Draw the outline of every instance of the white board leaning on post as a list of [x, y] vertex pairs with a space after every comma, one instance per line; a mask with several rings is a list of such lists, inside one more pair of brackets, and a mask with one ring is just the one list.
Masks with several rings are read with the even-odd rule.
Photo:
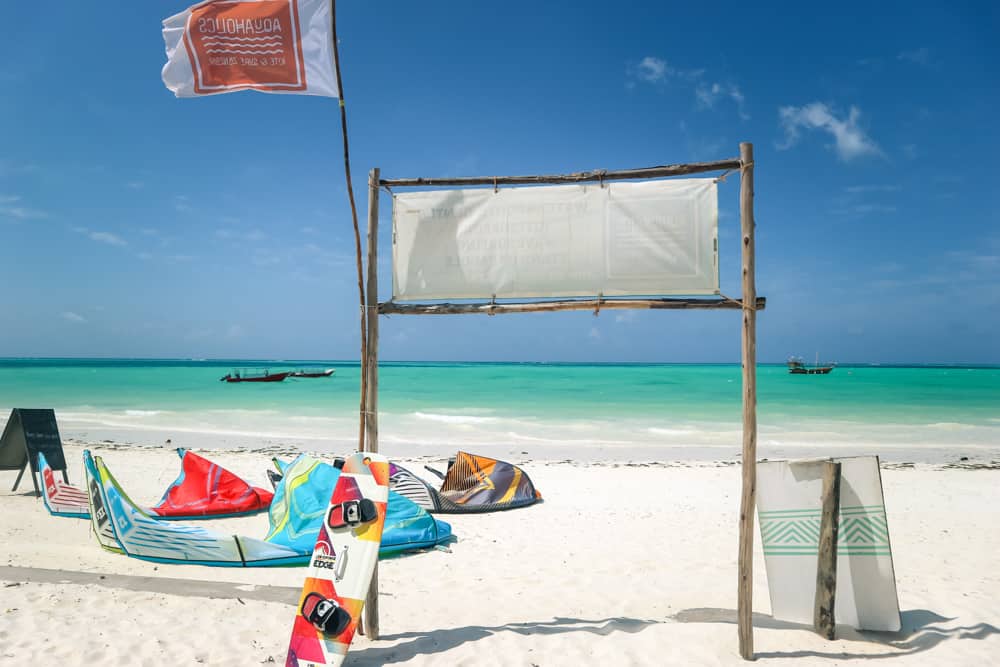
[[657, 181], [487, 189], [443, 190], [394, 194], [393, 201], [393, 300], [402, 301], [448, 299], [719, 294], [717, 237], [718, 213], [716, 179], [677, 179]]
[[[813, 624], [821, 511], [822, 472], [825, 460], [797, 461], [760, 461], [757, 466], [757, 507], [773, 617], [780, 620]], [[877, 455], [828, 459], [841, 463], [840, 509], [835, 614], [836, 622], [862, 630], [899, 631], [901, 623], [884, 500]]]

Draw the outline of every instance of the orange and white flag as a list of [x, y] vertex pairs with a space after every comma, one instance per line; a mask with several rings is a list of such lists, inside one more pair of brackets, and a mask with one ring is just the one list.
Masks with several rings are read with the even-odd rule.
[[249, 89], [272, 93], [338, 96], [332, 40], [331, 0], [207, 0], [163, 21], [163, 32], [168, 60], [162, 71], [163, 83], [178, 97], [194, 97]]

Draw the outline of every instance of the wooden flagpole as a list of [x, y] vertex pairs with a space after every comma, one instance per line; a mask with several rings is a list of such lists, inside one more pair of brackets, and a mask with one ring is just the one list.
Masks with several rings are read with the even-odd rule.
[[740, 209], [742, 240], [742, 338], [743, 414], [742, 485], [739, 525], [738, 582], [737, 617], [740, 655], [747, 660], [753, 660], [752, 590], [753, 586], [753, 537], [756, 485], [756, 451], [757, 429], [756, 406], [756, 315], [755, 260], [753, 195], [753, 147], [751, 143], [740, 143], [741, 174]]
[[367, 345], [366, 304], [363, 280], [363, 273], [359, 226], [356, 205], [353, 191], [350, 166], [346, 111], [339, 60], [339, 54], [336, 25], [336, 0], [331, 0], [332, 43], [337, 84], [343, 140], [345, 174], [351, 209], [356, 251], [356, 260], [360, 310], [360, 337], [361, 341], [360, 362], [360, 390], [359, 435], [358, 451], [365, 451], [365, 431], [366, 427], [365, 412], [367, 389], [367, 370], [365, 364], [367, 356]]

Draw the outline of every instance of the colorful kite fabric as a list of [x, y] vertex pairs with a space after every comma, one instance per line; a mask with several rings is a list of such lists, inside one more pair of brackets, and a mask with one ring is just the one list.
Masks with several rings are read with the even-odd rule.
[[[170, 485], [157, 506], [142, 509], [143, 513], [165, 520], [189, 520], [232, 517], [253, 514], [267, 510], [274, 494], [264, 489], [252, 486], [228, 470], [181, 447], [177, 452], [182, 462], [182, 469], [177, 479]], [[43, 502], [53, 516], [89, 518], [88, 493], [59, 480], [45, 461], [44, 456], [39, 453], [39, 470], [44, 480]]]
[[300, 564], [308, 560], [303, 555], [286, 548], [256, 539], [222, 533], [199, 527], [182, 525], [152, 517], [135, 505], [127, 496], [99, 457], [91, 457], [89, 451], [84, 451], [84, 462], [91, 494], [91, 512], [97, 537], [105, 548], [145, 560], [168, 563], [239, 567], [253, 567]]
[[104, 488], [105, 483], [94, 459], [88, 450], [84, 450], [83, 455], [85, 482], [88, 491], [89, 509], [89, 515], [92, 525], [92, 531], [101, 547], [107, 551], [120, 554], [125, 554], [117, 538], [107, 510], [107, 503]]
[[[288, 473], [280, 484], [271, 509], [271, 529], [263, 540], [164, 521], [136, 506], [122, 489], [101, 459], [84, 451], [84, 466], [87, 477], [89, 508], [95, 534], [104, 549], [155, 562], [231, 567], [291, 566], [308, 564], [322, 523], [328, 500], [340, 471], [326, 464], [307, 457], [288, 466]], [[386, 529], [393, 530], [388, 536], [384, 531], [380, 556], [434, 546], [451, 539], [451, 528], [447, 523], [436, 520], [400, 496], [387, 513]], [[317, 512], [314, 500], [316, 493], [325, 493], [328, 499]]]
[[394, 463], [390, 463], [390, 489], [394, 492], [404, 496], [428, 512], [440, 512], [442, 508], [438, 491], [427, 482], [408, 470]]
[[515, 465], [483, 456], [460, 452], [449, 463], [449, 467], [445, 476], [430, 469], [443, 478], [441, 489], [436, 491], [424, 480], [402, 467], [391, 463], [390, 472], [390, 486], [392, 490], [406, 496], [428, 511], [446, 513], [469, 513], [499, 511], [530, 505], [541, 499], [541, 495], [523, 470]]
[[42, 497], [45, 506], [52, 515], [57, 516], [80, 518], [89, 518], [89, 506], [87, 493], [63, 481], [57, 477], [42, 452], [38, 452], [37, 465], [42, 478]]
[[159, 503], [150, 509], [151, 514], [164, 518], [217, 518], [257, 513], [268, 509], [274, 493], [251, 485], [230, 471], [188, 450], [178, 447], [177, 452], [181, 459], [182, 468], [178, 477], [168, 488]]
[[[265, 540], [272, 543], [310, 552], [315, 545], [332, 490], [336, 485], [341, 471], [333, 466], [303, 454], [288, 464], [275, 459], [276, 466], [284, 474], [277, 486], [270, 513], [271, 529]], [[381, 556], [430, 547], [451, 541], [451, 525], [432, 517], [423, 509], [401, 495], [390, 492], [380, 551]]]

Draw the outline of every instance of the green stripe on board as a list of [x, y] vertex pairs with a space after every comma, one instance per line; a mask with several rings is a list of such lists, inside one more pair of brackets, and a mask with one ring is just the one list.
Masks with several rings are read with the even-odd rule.
[[[819, 518], [797, 516], [793, 517], [773, 517], [763, 518], [760, 522], [760, 534], [764, 548], [816, 548], [819, 542], [820, 522]], [[889, 545], [889, 533], [885, 517], [855, 514], [841, 518], [839, 522], [839, 540], [841, 548], [870, 549], [887, 549]]]
[[[821, 513], [821, 509], [788, 509], [782, 510], [759, 511], [758, 514], [763, 517], [782, 516], [813, 515], [817, 515]], [[843, 507], [839, 510], [842, 514], [846, 513], [851, 514], [885, 514], [884, 506], [852, 506], [850, 507]]]
[[[816, 548], [785, 546], [782, 547], [764, 547], [764, 554], [784, 554], [792, 556], [816, 556]], [[891, 551], [882, 547], [874, 548], [865, 548], [849, 547], [845, 549], [837, 549], [837, 556], [872, 556], [891, 555]]]
[[[816, 557], [816, 551], [776, 551], [772, 549], [764, 549], [764, 556], [809, 556]], [[893, 556], [891, 551], [855, 551], [848, 552], [838, 551], [837, 556]]]

